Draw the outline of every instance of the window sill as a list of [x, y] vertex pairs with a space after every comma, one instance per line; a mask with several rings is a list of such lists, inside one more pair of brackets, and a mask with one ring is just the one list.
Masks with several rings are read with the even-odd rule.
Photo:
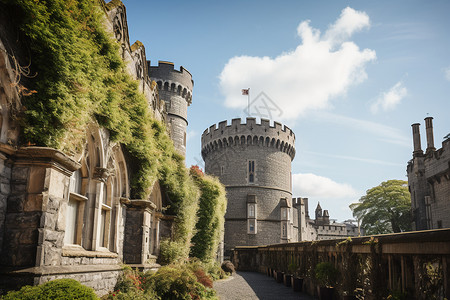
[[105, 248], [103, 248], [97, 251], [90, 251], [86, 250], [79, 245], [65, 245], [62, 250], [62, 256], [69, 257], [87, 257], [108, 258], [117, 258], [119, 254], [111, 252]]

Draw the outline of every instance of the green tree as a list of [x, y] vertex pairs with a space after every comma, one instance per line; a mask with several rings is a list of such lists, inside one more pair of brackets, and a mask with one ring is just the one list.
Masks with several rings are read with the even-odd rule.
[[365, 196], [361, 197], [358, 203], [352, 203], [349, 208], [353, 211], [353, 215], [361, 221], [361, 225], [367, 235], [409, 231], [411, 230], [411, 199], [406, 180], [388, 180], [375, 187], [368, 190]]

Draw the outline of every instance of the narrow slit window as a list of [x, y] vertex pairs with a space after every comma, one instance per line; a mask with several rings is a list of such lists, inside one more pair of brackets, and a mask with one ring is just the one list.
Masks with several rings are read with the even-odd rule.
[[248, 164], [248, 177], [249, 183], [253, 183], [255, 179], [255, 161], [249, 161]]

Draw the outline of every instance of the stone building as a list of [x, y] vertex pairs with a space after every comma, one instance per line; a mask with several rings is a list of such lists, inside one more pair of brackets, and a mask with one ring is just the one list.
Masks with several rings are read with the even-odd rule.
[[291, 163], [295, 155], [295, 135], [289, 128], [276, 122], [271, 126], [269, 120], [262, 119], [259, 125], [254, 118], [247, 118], [245, 123], [241, 123], [241, 119], [233, 119], [229, 125], [224, 121], [205, 130], [201, 137], [202, 151], [206, 173], [217, 176], [226, 187], [228, 203], [225, 219], [225, 231], [224, 242], [225, 256], [235, 245], [253, 245], [272, 244], [297, 240], [297, 216], [293, 211], [292, 198]]
[[[15, 66], [9, 54], [12, 50], [18, 56], [21, 52], [21, 46], [17, 44], [15, 32], [8, 27], [8, 17], [3, 15], [0, 3], [0, 285], [10, 288], [27, 284], [39, 284], [58, 278], [73, 278], [88, 286], [93, 287], [100, 296], [113, 289], [123, 263], [146, 269], [154, 267], [161, 237], [170, 236], [173, 217], [165, 214], [163, 210], [167, 200], [158, 182], [154, 185], [149, 199], [131, 199], [129, 178], [134, 169], [119, 143], [109, 139], [109, 131], [92, 122], [86, 130], [86, 143], [82, 151], [70, 156], [52, 148], [27, 146], [19, 146], [19, 126], [11, 116], [11, 111], [20, 109], [20, 99]], [[178, 150], [184, 155], [183, 129], [185, 133], [187, 103], [192, 101], [192, 76], [182, 67], [177, 72], [171, 63], [160, 63], [158, 67], [151, 67], [146, 58], [144, 46], [138, 41], [131, 45], [129, 41], [125, 7], [120, 1], [102, 2], [105, 15], [105, 25], [120, 45], [121, 55], [127, 66], [128, 72], [139, 81], [140, 89], [146, 97], [154, 118], [172, 125], [172, 137]], [[152, 81], [151, 75], [156, 76], [160, 82]], [[166, 88], [166, 83], [170, 84], [170, 92]], [[166, 97], [168, 93], [174, 93], [170, 97]]]
[[298, 241], [304, 241], [325, 240], [349, 237], [356, 237], [364, 234], [361, 229], [349, 219], [343, 223], [339, 223], [331, 219], [328, 210], [323, 210], [318, 202], [315, 212], [315, 219], [310, 219], [308, 212], [308, 198], [299, 198], [295, 201], [294, 199], [295, 206], [300, 219], [304, 218], [304, 221], [299, 226], [299, 234]]
[[450, 135], [445, 136], [440, 149], [436, 149], [434, 145], [434, 141], [432, 117], [427, 117], [425, 120], [427, 147], [424, 154], [421, 145], [421, 140], [420, 136], [419, 123], [412, 124], [413, 142], [413, 157], [408, 163], [407, 168], [408, 184], [411, 195], [412, 214], [413, 222], [413, 230], [421, 230], [441, 228], [450, 228]]

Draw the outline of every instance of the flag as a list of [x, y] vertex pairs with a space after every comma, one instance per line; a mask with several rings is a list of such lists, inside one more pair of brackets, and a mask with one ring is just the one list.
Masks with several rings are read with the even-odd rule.
[[242, 95], [249, 95], [249, 88], [247, 89], [242, 89]]

